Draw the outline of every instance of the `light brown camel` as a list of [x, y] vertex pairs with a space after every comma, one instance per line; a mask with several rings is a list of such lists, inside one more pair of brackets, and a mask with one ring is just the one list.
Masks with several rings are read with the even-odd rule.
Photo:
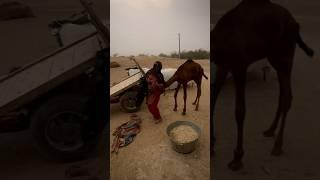
[[204, 76], [207, 80], [208, 78], [204, 73], [204, 71], [200, 64], [197, 63], [190, 59], [188, 59], [185, 63], [180, 66], [172, 77], [165, 83], [165, 87], [169, 87], [170, 85], [176, 81], [177, 81], [178, 84], [174, 95], [175, 102], [174, 111], [177, 111], [177, 95], [181, 85], [182, 84], [184, 91], [184, 106], [183, 110], [182, 115], [186, 115], [186, 109], [187, 89], [187, 84], [188, 82], [194, 80], [197, 85], [197, 95], [195, 100], [192, 105], [196, 105], [195, 110], [197, 111], [199, 107], [199, 102], [201, 94], [201, 90], [202, 76]]
[[[243, 146], [243, 125], [245, 117], [245, 102], [246, 72], [249, 65], [261, 59], [266, 58], [277, 72], [280, 90], [279, 102], [274, 121], [268, 130], [264, 132], [264, 136], [269, 137], [273, 136], [281, 118], [280, 130], [276, 138], [272, 152], [273, 155], [282, 155], [283, 136], [287, 114], [291, 106], [292, 99], [291, 80], [291, 75], [296, 43], [307, 55], [312, 57], [314, 53], [303, 41], [300, 35], [299, 25], [295, 20], [288, 10], [268, 0], [243, 0], [233, 9], [225, 14], [219, 21], [211, 34], [211, 45], [212, 53], [211, 60], [217, 67], [215, 79], [211, 87], [212, 92], [211, 99], [212, 107], [211, 116], [213, 115], [217, 98], [227, 76], [230, 71], [234, 79], [236, 95], [236, 101], [235, 114], [237, 125], [237, 145], [234, 151], [234, 158], [229, 164], [229, 168], [236, 170], [242, 168], [242, 158], [244, 153]], [[215, 139], [213, 132], [214, 128], [213, 126], [211, 133], [212, 143]], [[215, 144], [211, 144], [212, 151]], [[211, 121], [211, 127], [215, 123]]]

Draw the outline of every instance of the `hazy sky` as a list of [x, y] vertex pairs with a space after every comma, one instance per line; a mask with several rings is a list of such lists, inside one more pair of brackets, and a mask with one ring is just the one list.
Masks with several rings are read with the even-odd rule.
[[111, 56], [115, 53], [122, 55], [136, 55], [141, 53], [158, 55], [160, 53], [170, 53], [174, 51], [178, 51], [178, 34], [180, 31], [181, 37], [181, 50], [192, 50], [202, 48], [210, 51], [210, 0], [110, 0], [110, 16], [111, 50]]

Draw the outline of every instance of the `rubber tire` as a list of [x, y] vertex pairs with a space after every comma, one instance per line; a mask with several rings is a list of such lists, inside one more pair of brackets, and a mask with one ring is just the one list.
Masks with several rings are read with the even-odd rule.
[[137, 112], [140, 108], [141, 107], [136, 105], [131, 107], [130, 107], [126, 104], [128, 104], [127, 101], [132, 98], [136, 98], [138, 93], [137, 91], [129, 91], [127, 92], [120, 97], [120, 105], [123, 111], [130, 113]]
[[[88, 99], [83, 97], [78, 97], [71, 95], [64, 95], [62, 96], [58, 96], [50, 99], [44, 104], [39, 107], [35, 112], [32, 117], [31, 122], [31, 130], [35, 145], [39, 152], [46, 156], [47, 158], [65, 162], [70, 162], [80, 160], [88, 156], [92, 151], [96, 149], [99, 141], [98, 139], [90, 142], [84, 142], [81, 147], [73, 151], [63, 151], [58, 149], [51, 145], [45, 135], [45, 131], [47, 124], [49, 121], [50, 117], [59, 112], [69, 110], [67, 111], [72, 111], [80, 114], [86, 116], [84, 113], [85, 111], [85, 105]], [[85, 121], [85, 118], [82, 119]]]

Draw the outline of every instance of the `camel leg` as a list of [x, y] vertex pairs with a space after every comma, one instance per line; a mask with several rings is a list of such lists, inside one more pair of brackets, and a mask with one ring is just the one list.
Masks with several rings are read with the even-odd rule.
[[[211, 128], [210, 133], [211, 141], [211, 155], [214, 155], [214, 150], [215, 140], [215, 136], [214, 129], [215, 131], [214, 125], [214, 121], [213, 114], [215, 109], [215, 105], [219, 94], [222, 88], [228, 74], [228, 72], [226, 68], [219, 66], [217, 66], [217, 70], [215, 74], [213, 74], [214, 76], [215, 77], [211, 78], [211, 81], [215, 80], [214, 82], [210, 82], [210, 101], [211, 107], [210, 114]], [[213, 69], [213, 64], [211, 61], [211, 69]]]
[[[196, 98], [192, 104], [195, 105], [197, 104], [198, 98], [198, 91], [197, 94]], [[198, 83], [196, 81], [195, 83], [198, 85]]]
[[[263, 133], [265, 137], [273, 137], [276, 129], [277, 129], [278, 124], [280, 119], [280, 117], [282, 113], [280, 104], [281, 102], [281, 95], [280, 96], [279, 94], [278, 105], [275, 117], [270, 127]], [[280, 90], [280, 95], [281, 93], [281, 92]]]
[[[275, 118], [274, 119], [274, 120], [269, 128], [263, 133], [265, 137], [274, 137], [274, 134], [276, 129], [278, 125], [279, 120], [280, 120], [281, 113], [281, 109], [279, 105], [278, 106]], [[280, 97], [278, 101], [279, 101], [278, 105], [280, 102]]]
[[285, 69], [280, 72], [278, 70], [278, 74], [280, 86], [280, 100], [279, 104], [282, 114], [280, 129], [278, 134], [271, 154], [277, 156], [282, 154], [283, 152], [282, 148], [283, 142], [283, 138], [284, 130], [286, 122], [286, 118], [287, 114], [290, 109], [292, 101], [292, 97], [291, 80], [291, 68], [289, 68], [285, 70]]
[[274, 146], [271, 154], [277, 156], [281, 155], [283, 152], [282, 148], [283, 142], [283, 137], [287, 114], [290, 109], [292, 101], [291, 77], [292, 66], [295, 48], [295, 43], [292, 47], [290, 44], [288, 49], [284, 49], [285, 54], [279, 56], [273, 57], [269, 57], [268, 59], [270, 63], [275, 69], [277, 72], [280, 90], [280, 92], [277, 113], [276, 111], [276, 116], [273, 122], [268, 130], [264, 132], [264, 136], [273, 136], [281, 118], [280, 130], [276, 138]]
[[232, 72], [233, 77], [234, 79], [236, 95], [236, 100], [235, 115], [237, 126], [237, 145], [234, 151], [234, 157], [232, 161], [228, 164], [228, 167], [232, 170], [238, 170], [242, 168], [242, 158], [244, 153], [243, 146], [243, 130], [245, 115], [245, 109], [246, 111], [245, 104], [245, 94], [246, 74], [246, 68], [241, 68], [243, 69], [237, 69]]
[[195, 111], [198, 111], [200, 98], [201, 94], [201, 78], [197, 83], [197, 96], [198, 102], [197, 100]]
[[181, 85], [179, 82], [175, 91], [174, 97], [175, 101], [175, 105], [173, 111], [177, 111], [177, 95]]
[[197, 95], [196, 98], [194, 102], [191, 104], [196, 105], [198, 99]]
[[[275, 117], [272, 123], [268, 129], [263, 133], [265, 137], [273, 137], [279, 123], [280, 117], [282, 113], [280, 103], [281, 105], [281, 89], [280, 92], [278, 100], [278, 105]], [[278, 61], [275, 57], [274, 59], [270, 57], [268, 59], [270, 63], [276, 70], [280, 72], [281, 71], [278, 64], [277, 63]], [[280, 80], [280, 76], [278, 72], [278, 76], [279, 84], [281, 83]]]
[[211, 101], [210, 100], [211, 106], [211, 118], [215, 110], [215, 107], [217, 99], [223, 86], [225, 81], [228, 74], [228, 70], [224, 67], [218, 66], [217, 67], [216, 73], [214, 78], [211, 78], [212, 80], [215, 79], [215, 81], [211, 83], [210, 89], [211, 91], [210, 97]]
[[187, 92], [187, 84], [183, 84], [184, 94], [184, 98], [183, 96], [184, 100], [184, 106], [182, 114], [183, 115], [187, 114], [186, 113], [186, 106]]
[[[196, 105], [198, 100], [198, 94], [197, 94], [197, 96], [196, 96], [195, 101], [191, 104]], [[196, 82], [197, 85], [197, 82]], [[197, 93], [198, 93], [198, 92]]]
[[[270, 60], [269, 61], [276, 70], [277, 72], [279, 84], [280, 86], [280, 92], [278, 100], [278, 105], [275, 117], [272, 123], [269, 128], [265, 131], [264, 132], [264, 136], [267, 137], [273, 137], [278, 126], [279, 122], [281, 116], [285, 116], [287, 115], [283, 114], [285, 112], [284, 105], [282, 105], [284, 100], [283, 101], [284, 96], [283, 98], [285, 92], [282, 91], [290, 91], [290, 95], [291, 97], [291, 86], [289, 90], [285, 90], [286, 87], [282, 87], [281, 89], [281, 86], [285, 86], [284, 85], [283, 83], [287, 83], [284, 81], [290, 81], [291, 71], [292, 62], [284, 65], [285, 68], [281, 67], [281, 65], [277, 62], [282, 62], [283, 60], [280, 61], [278, 58], [270, 58]], [[287, 77], [286, 76], [288, 77], [287, 80], [283, 80]], [[290, 96], [288, 99], [291, 99]], [[289, 86], [287, 85], [289, 84], [285, 85], [286, 86]]]

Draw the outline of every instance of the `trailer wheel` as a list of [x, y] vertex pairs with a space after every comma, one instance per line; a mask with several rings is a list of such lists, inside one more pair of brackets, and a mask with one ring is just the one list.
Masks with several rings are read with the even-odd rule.
[[88, 99], [81, 97], [74, 97], [70, 96], [59, 96], [51, 99], [44, 104], [33, 114], [31, 122], [31, 129], [35, 142], [36, 147], [45, 155], [51, 158], [64, 161], [72, 161], [82, 159], [92, 151], [93, 151], [98, 143], [98, 140], [87, 142], [84, 141], [81, 133], [84, 123], [88, 120], [88, 116], [85, 113], [85, 106]]
[[129, 91], [127, 92], [120, 97], [120, 102], [121, 108], [125, 111], [129, 113], [132, 113], [138, 111], [140, 107], [141, 106], [137, 105], [137, 96], [138, 92], [136, 91]]

